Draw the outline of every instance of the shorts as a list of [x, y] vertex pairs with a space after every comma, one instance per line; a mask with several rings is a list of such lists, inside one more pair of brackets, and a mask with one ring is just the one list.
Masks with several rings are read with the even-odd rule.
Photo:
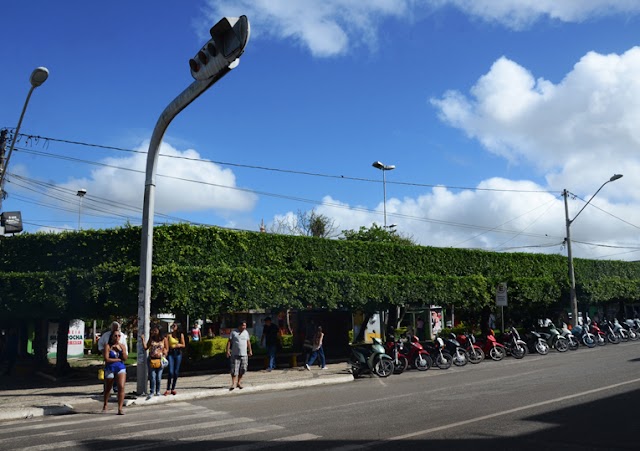
[[247, 370], [248, 364], [248, 356], [231, 356], [230, 363], [230, 368], [232, 377], [233, 376], [243, 375]]
[[[107, 370], [105, 370], [104, 377], [106, 379], [111, 379], [115, 378], [115, 373], [111, 371]], [[126, 375], [126, 369], [120, 369], [117, 373], [118, 375], [122, 373], [125, 373]]]

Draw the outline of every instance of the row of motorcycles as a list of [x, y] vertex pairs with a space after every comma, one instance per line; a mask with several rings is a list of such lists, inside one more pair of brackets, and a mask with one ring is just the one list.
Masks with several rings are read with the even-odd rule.
[[636, 318], [620, 322], [616, 319], [612, 322], [606, 319], [596, 322], [589, 319], [582, 325], [578, 325], [570, 329], [564, 322], [559, 329], [548, 319], [541, 322], [538, 327], [529, 332], [522, 337], [516, 328], [511, 326], [499, 341], [491, 329], [482, 339], [476, 339], [475, 335], [469, 332], [457, 335], [453, 333], [446, 337], [439, 337], [432, 341], [421, 342], [417, 336], [410, 334], [397, 338], [391, 334], [385, 343], [375, 337], [372, 345], [352, 347], [351, 371], [355, 378], [364, 374], [374, 374], [380, 377], [387, 377], [393, 374], [399, 374], [410, 368], [425, 371], [435, 366], [441, 369], [449, 369], [452, 365], [463, 366], [468, 363], [477, 364], [488, 358], [498, 362], [508, 355], [520, 360], [528, 353], [537, 353], [545, 356], [552, 348], [562, 353], [569, 350], [576, 351], [581, 345], [591, 348], [609, 343], [615, 344], [629, 340], [634, 341], [640, 339], [640, 319]]

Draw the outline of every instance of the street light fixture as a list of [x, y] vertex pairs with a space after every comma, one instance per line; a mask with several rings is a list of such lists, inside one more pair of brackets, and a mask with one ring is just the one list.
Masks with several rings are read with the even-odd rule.
[[141, 337], [149, 338], [150, 304], [153, 245], [153, 226], [155, 195], [155, 175], [160, 145], [166, 130], [173, 119], [185, 108], [210, 87], [239, 64], [239, 58], [243, 53], [249, 38], [250, 32], [249, 21], [245, 15], [238, 18], [223, 18], [210, 29], [211, 38], [189, 62], [191, 74], [195, 81], [189, 86], [168, 105], [160, 116], [153, 131], [149, 146], [146, 168], [142, 226], [141, 258], [138, 297], [138, 342], [137, 365], [137, 394], [145, 394], [147, 377], [146, 358]]
[[86, 189], [79, 189], [76, 194], [79, 198], [78, 221], [78, 230], [81, 230], [81, 215], [82, 201], [84, 196], [86, 195], [87, 191]]
[[595, 193], [586, 203], [574, 217], [573, 219], [569, 219], [567, 196], [568, 198], [568, 192], [565, 188], [563, 192], [565, 207], [566, 229], [566, 239], [568, 255], [568, 268], [570, 280], [570, 305], [573, 325], [577, 325], [578, 313], [576, 290], [576, 285], [573, 261], [571, 242], [570, 227], [580, 214], [606, 184], [618, 180], [624, 176], [621, 174], [614, 174], [610, 179], [602, 184]]
[[384, 223], [384, 227], [386, 230], [387, 226], [386, 203], [386, 178], [385, 174], [387, 170], [388, 171], [395, 169], [395, 165], [386, 165], [379, 161], [375, 161], [372, 165], [373, 167], [378, 169], [382, 171], [383, 177], [383, 201]]
[[38, 67], [31, 72], [30, 81], [31, 87], [26, 98], [10, 147], [5, 160], [1, 162], [0, 173], [0, 208], [5, 194], [4, 189], [4, 184], [7, 168], [15, 145], [28, 104], [34, 89], [42, 85], [47, 80], [49, 73], [48, 69], [44, 67]]

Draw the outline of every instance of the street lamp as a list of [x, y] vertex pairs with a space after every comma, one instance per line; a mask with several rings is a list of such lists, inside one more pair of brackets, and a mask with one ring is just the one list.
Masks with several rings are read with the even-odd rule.
[[189, 62], [191, 74], [195, 81], [189, 86], [168, 105], [160, 116], [153, 131], [149, 146], [146, 167], [142, 228], [140, 270], [138, 301], [137, 394], [145, 394], [147, 375], [146, 360], [141, 335], [149, 338], [149, 330], [153, 243], [153, 226], [155, 195], [155, 175], [160, 145], [165, 132], [172, 120], [185, 108], [210, 87], [239, 64], [239, 58], [243, 53], [249, 38], [250, 32], [249, 21], [245, 15], [238, 18], [223, 18], [210, 29], [211, 38]]
[[86, 195], [87, 191], [86, 189], [79, 189], [76, 194], [79, 198], [78, 221], [78, 230], [82, 229], [81, 228], [81, 216], [82, 200], [85, 195]]
[[385, 175], [386, 171], [389, 171], [395, 169], [395, 165], [385, 165], [379, 161], [375, 161], [372, 166], [382, 171], [383, 177], [383, 200], [384, 222], [384, 226], [385, 230], [387, 227], [386, 204], [386, 179]]
[[26, 98], [10, 147], [5, 160], [1, 162], [2, 166], [0, 168], [0, 208], [4, 197], [4, 183], [6, 175], [6, 171], [14, 148], [29, 101], [34, 89], [42, 85], [47, 80], [49, 73], [48, 69], [44, 67], [39, 67], [34, 69], [30, 77], [30, 81], [31, 87]]
[[624, 176], [621, 174], [614, 174], [610, 179], [602, 184], [595, 193], [576, 215], [573, 219], [569, 219], [567, 196], [568, 198], [568, 192], [565, 188], [563, 192], [565, 207], [566, 229], [566, 239], [568, 255], [568, 268], [570, 280], [570, 303], [573, 325], [577, 325], [578, 312], [576, 290], [576, 285], [573, 261], [571, 242], [570, 227], [580, 214], [606, 184], [618, 180]]

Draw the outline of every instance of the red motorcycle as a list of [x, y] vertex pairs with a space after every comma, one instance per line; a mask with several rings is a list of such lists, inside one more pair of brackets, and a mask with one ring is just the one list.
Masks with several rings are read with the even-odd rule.
[[499, 343], [496, 338], [493, 330], [490, 328], [489, 332], [480, 343], [482, 349], [485, 354], [490, 356], [493, 361], [499, 361], [503, 359], [506, 355], [506, 350], [503, 344]]
[[[417, 336], [411, 334], [410, 338], [398, 340], [396, 341], [393, 336], [388, 337], [390, 338], [386, 345], [388, 350], [391, 354], [392, 358], [397, 359], [402, 364], [404, 363], [403, 369], [399, 373], [405, 370], [409, 364], [420, 371], [426, 371], [433, 365], [433, 361], [429, 353], [422, 346]], [[397, 353], [397, 357], [393, 355]]]
[[465, 334], [459, 334], [457, 337], [458, 341], [467, 354], [468, 354], [469, 360], [472, 364], [477, 364], [484, 360], [485, 356], [484, 352], [481, 347], [476, 344], [476, 340], [474, 335], [468, 332], [463, 333]]
[[604, 331], [599, 328], [598, 324], [594, 321], [590, 321], [589, 324], [589, 332], [594, 335], [595, 339], [597, 345], [602, 346], [606, 345], [606, 335]]

